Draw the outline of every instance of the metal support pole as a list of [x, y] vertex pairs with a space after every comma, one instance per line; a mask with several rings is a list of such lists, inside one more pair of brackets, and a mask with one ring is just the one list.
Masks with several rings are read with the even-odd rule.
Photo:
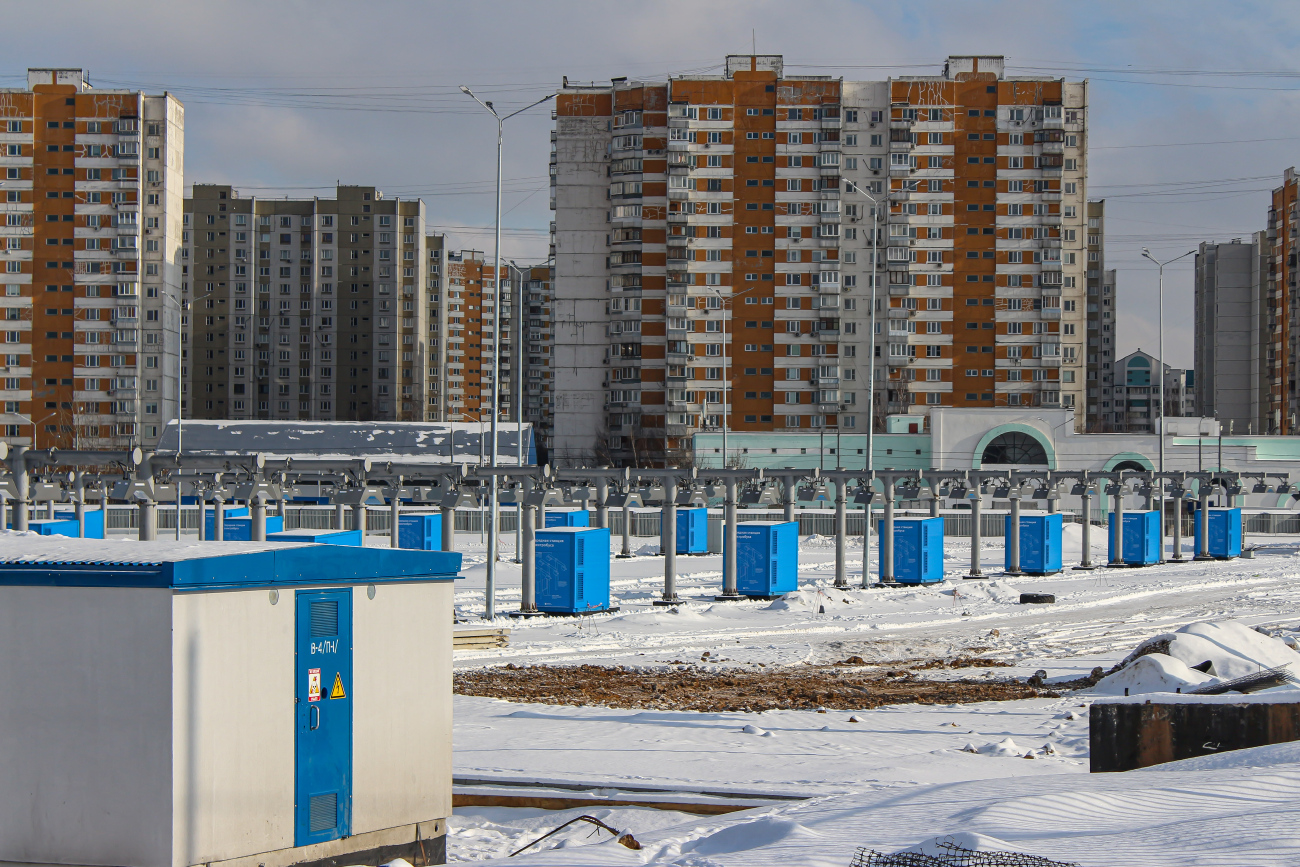
[[1059, 495], [1055, 488], [1049, 490], [1047, 501], [1047, 514], [1055, 514], [1059, 512]]
[[[78, 527], [78, 538], [85, 538], [85, 491], [83, 475], [81, 471], [75, 471], [73, 480], [75, 501], [74, 506], [74, 511]], [[0, 518], [3, 518], [2, 512]]]
[[847, 480], [842, 477], [837, 477], [834, 482], [836, 487], [834, 503], [835, 509], [834, 525], [835, 541], [835, 573], [834, 586], [838, 588], [848, 588], [847, 575], [846, 550], [847, 532], [846, 497], [846, 488]]
[[11, 470], [14, 476], [16, 497], [13, 503], [13, 517], [12, 526], [15, 531], [27, 531], [29, 527], [27, 510], [30, 494], [30, 476], [25, 459], [28, 447], [20, 445], [13, 447], [12, 453]]
[[145, 499], [139, 501], [138, 512], [138, 519], [139, 523], [138, 536], [139, 541], [156, 541], [155, 525], [156, 505], [151, 500]]
[[251, 540], [260, 542], [266, 540], [266, 502], [263, 496], [259, 493], [253, 495], [249, 500], [251, 523]]
[[601, 528], [608, 529], [609, 525], [608, 520], [608, 507], [607, 503], [609, 494], [609, 483], [606, 477], [602, 476], [597, 479], [596, 527]]
[[455, 510], [453, 507], [443, 506], [440, 508], [441, 524], [441, 549], [445, 552], [454, 552], [455, 528]]
[[1091, 559], [1091, 524], [1092, 488], [1087, 485], [1081, 495], [1083, 517], [1082, 532], [1082, 550], [1080, 564], [1074, 568], [1080, 570], [1090, 570], [1094, 568]]
[[400, 496], [402, 479], [399, 475], [397, 488], [390, 500], [390, 548], [400, 548], [400, 517], [401, 503]]
[[1201, 561], [1214, 559], [1208, 554], [1208, 513], [1210, 493], [1210, 483], [1205, 479], [1199, 479], [1199, 509], [1197, 517], [1200, 532], [1196, 553], [1193, 559]]
[[632, 556], [630, 552], [630, 544], [632, 513], [629, 501], [625, 499], [622, 511], [622, 549], [619, 558], [629, 558]]
[[940, 498], [932, 491], [932, 496], [929, 502], [929, 517], [934, 518], [939, 517], [940, 505]]
[[656, 604], [673, 605], [681, 603], [676, 588], [675, 560], [676, 556], [676, 511], [677, 483], [675, 479], [667, 479], [664, 484], [665, 500], [661, 514], [661, 551], [664, 556], [665, 581], [662, 599], [656, 600]]
[[346, 530], [346, 508], [344, 504], [340, 503], [336, 503], [332, 521], [334, 530]]
[[884, 525], [879, 537], [880, 583], [885, 584], [895, 583], [894, 572], [894, 535], [895, 481], [890, 478], [885, 481]]
[[199, 511], [198, 516], [198, 525], [197, 529], [198, 541], [208, 541], [206, 528], [207, 504], [200, 493], [198, 500]]
[[1183, 540], [1181, 519], [1182, 515], [1183, 498], [1180, 492], [1172, 501], [1174, 508], [1174, 517], [1172, 539], [1173, 548], [1171, 562], [1185, 562], [1182, 553], [1182, 546]]
[[1014, 575], [1021, 575], [1020, 562], [1020, 528], [1021, 506], [1020, 492], [1013, 485], [1010, 498], [1010, 515], [1008, 533], [1006, 541], [1008, 556], [1007, 574]]
[[353, 506], [353, 513], [356, 529], [360, 529], [361, 533], [361, 546], [365, 547], [365, 540], [368, 528], [367, 511], [367, 506], [363, 503]]
[[982, 538], [981, 518], [982, 514], [982, 497], [979, 484], [975, 484], [971, 487], [969, 495], [971, 504], [971, 566], [967, 578], [980, 579], [985, 577], [981, 570]]
[[535, 601], [535, 535], [536, 531], [533, 520], [534, 507], [522, 504], [522, 539], [521, 600], [520, 611], [526, 613], [537, 612]]
[[725, 479], [723, 550], [723, 584], [721, 598], [732, 599], [740, 598], [738, 591], [737, 554], [737, 480], [733, 475]]
[[219, 496], [214, 498], [214, 537], [215, 541], [224, 541], [225, 502], [223, 498]]
[[[545, 529], [546, 507], [545, 500], [536, 508], [536, 514], [534, 523], [535, 529]], [[545, 490], [545, 485], [543, 485], [543, 489]]]
[[[870, 587], [870, 547], [872, 508], [872, 503], [869, 501], [864, 503], [863, 517], [864, 521], [862, 568], [862, 576], [861, 585], [864, 589]], [[868, 493], [874, 491], [874, 475], [868, 471], [868, 477], [865, 482]]]
[[1123, 498], [1123, 488], [1122, 479], [1117, 479], [1115, 484], [1116, 490], [1113, 499], [1113, 507], [1111, 516], [1113, 545], [1108, 565], [1112, 567], [1122, 567], [1126, 565], [1123, 554], [1124, 529], [1123, 524], [1124, 507]]
[[783, 521], [790, 522], [794, 520], [795, 481], [797, 477], [793, 476], [786, 476], [782, 478], [783, 490]]

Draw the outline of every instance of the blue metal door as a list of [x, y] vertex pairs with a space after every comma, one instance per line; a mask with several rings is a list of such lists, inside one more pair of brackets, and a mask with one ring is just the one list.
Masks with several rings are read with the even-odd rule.
[[295, 710], [296, 716], [295, 791], [295, 846], [301, 846], [350, 836], [352, 765], [352, 609], [350, 589], [320, 591], [298, 591], [296, 598]]

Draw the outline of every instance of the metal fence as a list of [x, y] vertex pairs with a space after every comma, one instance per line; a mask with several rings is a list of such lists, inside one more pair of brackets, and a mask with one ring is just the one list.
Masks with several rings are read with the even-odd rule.
[[[1245, 535], [1300, 534], [1300, 512], [1263, 512], [1243, 513]], [[335, 517], [334, 506], [286, 504], [283, 510], [285, 529], [332, 529]], [[834, 513], [830, 510], [795, 510], [800, 535], [834, 536]], [[139, 529], [138, 507], [112, 503], [107, 509], [105, 529], [113, 535], [128, 535]], [[658, 509], [638, 509], [631, 512], [633, 537], [656, 538], [660, 537], [661, 513]], [[484, 534], [488, 526], [487, 509], [456, 509], [455, 514], [455, 532], [462, 534]], [[947, 511], [942, 513], [945, 536], [970, 538], [972, 513]], [[366, 510], [366, 530], [368, 534], [388, 535], [392, 515], [387, 507], [371, 507]], [[981, 511], [981, 536], [987, 539], [1004, 537], [1006, 511]], [[783, 510], [737, 509], [737, 521], [783, 521]], [[183, 506], [182, 511], [182, 533], [197, 536], [200, 517], [199, 506]], [[159, 504], [157, 515], [159, 533], [175, 530], [176, 510], [174, 505]], [[862, 509], [850, 509], [846, 515], [847, 535], [862, 537], [865, 520]], [[516, 510], [503, 508], [499, 514], [498, 529], [501, 534], [512, 536], [516, 532], [517, 516]], [[623, 530], [623, 510], [611, 508], [608, 513], [611, 535], [620, 536]], [[1190, 540], [1195, 532], [1195, 516], [1182, 515], [1182, 535]], [[1094, 512], [1091, 524], [1104, 530], [1109, 525], [1109, 513]], [[928, 517], [927, 510], [897, 509], [896, 517]], [[354, 529], [356, 520], [352, 506], [344, 509], [344, 529]], [[878, 533], [884, 513], [878, 509], [871, 512], [872, 533]], [[721, 525], [724, 519], [722, 509], [710, 508], [709, 523]], [[1081, 523], [1083, 519], [1079, 513], [1062, 512], [1065, 523]], [[1168, 514], [1165, 523], [1165, 536], [1172, 536], [1175, 517]], [[45, 519], [44, 508], [32, 508], [31, 520]], [[276, 514], [274, 508], [268, 508], [268, 515]]]

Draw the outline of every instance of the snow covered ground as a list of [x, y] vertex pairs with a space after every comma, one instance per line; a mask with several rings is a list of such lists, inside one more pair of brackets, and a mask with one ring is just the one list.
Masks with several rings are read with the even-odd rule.
[[[459, 778], [591, 785], [616, 798], [619, 786], [806, 798], [715, 817], [611, 807], [594, 814], [636, 835], [646, 848], [636, 853], [576, 827], [515, 858], [511, 864], [661, 864], [682, 867], [807, 864], [847, 865], [858, 845], [891, 852], [950, 834], [983, 834], [998, 846], [1098, 867], [1114, 864], [1117, 851], [1132, 865], [1280, 864], [1300, 861], [1300, 832], [1294, 832], [1300, 783], [1300, 745], [1279, 745], [1124, 774], [1088, 775], [1087, 706], [1097, 695], [953, 706], [894, 706], [854, 712], [781, 711], [709, 714], [521, 704], [457, 695], [454, 768]], [[931, 672], [936, 676], [1027, 676], [1042, 668], [1051, 679], [1074, 678], [1119, 663], [1144, 640], [1196, 621], [1229, 619], [1282, 631], [1300, 627], [1300, 538], [1256, 537], [1256, 559], [1014, 578], [1001, 577], [1002, 540], [986, 542], [980, 558], [989, 581], [962, 581], [971, 554], [966, 540], [948, 541], [948, 581], [935, 588], [861, 590], [861, 544], [849, 549], [851, 591], [832, 588], [834, 551], [830, 539], [802, 540], [799, 593], [773, 602], [714, 603], [722, 567], [718, 556], [678, 557], [679, 593], [693, 601], [677, 610], [650, 607], [662, 586], [663, 559], [653, 553], [613, 562], [613, 591], [621, 612], [585, 618], [498, 619], [513, 629], [509, 648], [456, 653], [456, 668], [503, 664], [611, 664], [655, 666], [681, 661], [713, 667], [831, 663], [856, 654], [869, 662], [978, 654], [1013, 662], [1012, 668]], [[500, 858], [578, 813], [467, 807], [449, 824], [452, 860]], [[475, 537], [460, 537], [469, 575], [456, 588], [461, 612], [482, 616], [483, 559]], [[503, 562], [498, 572], [498, 612], [518, 607], [518, 566]], [[1199, 649], [1195, 635], [1170, 645], [1185, 669]], [[1022, 591], [1055, 593], [1055, 605], [1019, 605]], [[1066, 550], [1067, 567], [1078, 560], [1078, 538]], [[1103, 544], [1095, 544], [1094, 562], [1104, 562]]]

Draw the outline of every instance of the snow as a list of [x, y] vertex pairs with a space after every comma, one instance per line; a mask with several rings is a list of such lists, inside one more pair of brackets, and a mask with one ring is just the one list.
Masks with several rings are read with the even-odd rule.
[[[1258, 536], [1257, 559], [1075, 572], [1067, 533], [1067, 571], [1051, 577], [1003, 576], [1001, 540], [985, 542], [980, 559], [989, 581], [963, 581], [971, 551], [965, 539], [947, 541], [947, 582], [936, 587], [861, 590], [861, 545], [849, 546], [849, 589], [833, 588], [833, 545], [825, 538], [805, 539], [800, 553], [800, 590], [777, 600], [718, 603], [720, 556], [678, 557], [678, 591], [691, 602], [674, 610], [649, 607], [662, 590], [663, 561], [652, 543], [633, 559], [611, 561], [617, 614], [511, 622], [510, 647], [456, 653], [457, 669], [500, 664], [600, 664], [654, 667], [685, 659], [706, 667], [777, 667], [832, 663], [857, 654], [869, 663], [973, 655], [1010, 663], [1010, 667], [926, 671], [931, 677], [1025, 677], [1045, 669], [1049, 683], [1130, 662], [1095, 690], [1015, 702], [752, 713], [703, 713], [516, 704], [465, 695], [455, 697], [455, 774], [475, 779], [591, 786], [595, 799], [617, 797], [620, 788], [783, 799], [719, 817], [656, 813], [660, 820], [638, 826], [640, 811], [601, 807], [645, 846], [637, 853], [584, 831], [509, 860], [512, 865], [672, 865], [676, 867], [847, 865], [859, 845], [886, 851], [935, 848], [949, 837], [979, 850], [1011, 850], [1101, 867], [1121, 851], [1132, 866], [1266, 865], [1300, 862], [1300, 742], [1226, 753], [1119, 774], [1088, 774], [1088, 706], [1093, 700], [1122, 701], [1124, 676], [1135, 700], [1202, 700], [1172, 690], [1294, 661], [1300, 597], [1300, 539]], [[576, 813], [501, 809], [488, 818], [453, 819], [449, 853], [452, 859], [500, 858], [509, 844], [523, 845]], [[475, 537], [461, 536], [468, 578], [457, 586], [457, 607], [481, 616], [483, 559]], [[504, 561], [498, 570], [498, 612], [518, 606], [518, 566]], [[1295, 700], [1298, 691], [1278, 690], [1260, 695], [1204, 698], [1215, 701]], [[1030, 590], [1057, 594], [1055, 606], [1020, 606], [1019, 593]], [[1169, 653], [1132, 654], [1153, 639], [1168, 639]], [[1094, 562], [1104, 563], [1105, 535], [1093, 533]], [[1189, 668], [1209, 659], [1209, 675]]]
[[1121, 670], [1101, 680], [1096, 686], [1095, 692], [1116, 695], [1134, 695], [1152, 693], [1173, 693], [1180, 689], [1191, 689], [1204, 683], [1215, 681], [1213, 677], [1192, 669], [1178, 659], [1162, 654], [1148, 654], [1138, 658]]

